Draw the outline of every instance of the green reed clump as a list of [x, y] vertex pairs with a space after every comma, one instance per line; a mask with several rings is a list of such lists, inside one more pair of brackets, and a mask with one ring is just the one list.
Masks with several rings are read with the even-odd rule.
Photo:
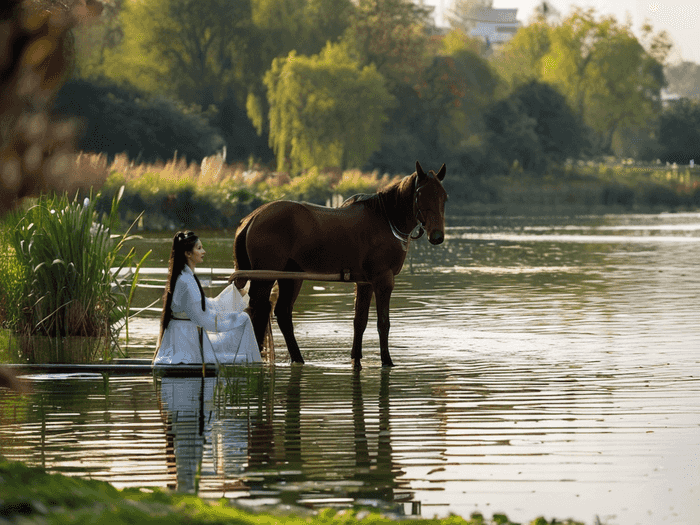
[[139, 268], [148, 254], [136, 265], [136, 269], [130, 278], [118, 280], [115, 273], [133, 265], [134, 249], [124, 255], [121, 250], [130, 238], [128, 231], [121, 235], [111, 235], [118, 223], [120, 193], [113, 199], [110, 212], [100, 219], [95, 208], [95, 199], [87, 198], [83, 201], [77, 197], [71, 200], [66, 195], [42, 197], [24, 212], [12, 216], [5, 230], [6, 240], [1, 294], [5, 305], [3, 324], [19, 336], [22, 359], [32, 362], [88, 362], [100, 357], [109, 357], [118, 346], [119, 331], [128, 321], [129, 306]]

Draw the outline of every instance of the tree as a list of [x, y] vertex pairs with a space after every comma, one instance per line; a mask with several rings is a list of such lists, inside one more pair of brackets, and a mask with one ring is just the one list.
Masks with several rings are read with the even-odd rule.
[[[494, 97], [499, 81], [490, 64], [479, 55], [480, 47], [479, 42], [466, 36], [461, 30], [454, 30], [443, 38], [441, 52], [425, 71], [423, 83], [417, 88], [423, 103], [421, 109], [422, 125], [425, 129], [440, 146], [433, 148], [444, 153], [458, 151], [471, 136], [482, 131], [482, 113]], [[426, 123], [425, 114], [430, 116]]]
[[78, 78], [97, 78], [105, 75], [105, 62], [107, 50], [115, 48], [122, 40], [123, 36], [119, 15], [126, 0], [113, 0], [109, 2], [101, 3], [103, 10], [100, 17], [92, 23], [78, 27], [73, 31], [74, 35], [76, 55], [75, 67]]
[[268, 128], [267, 115], [269, 111], [266, 100], [266, 89], [263, 79], [273, 60], [279, 57], [285, 57], [293, 50], [300, 55], [310, 56], [319, 53], [329, 41], [334, 43], [340, 40], [350, 24], [354, 11], [352, 0], [251, 0], [253, 31], [250, 36], [249, 49], [255, 51], [249, 55], [249, 79], [245, 106], [248, 117], [252, 122], [259, 135], [264, 135]]
[[599, 135], [601, 151], [609, 151], [615, 133], [633, 126], [642, 126], [649, 122], [660, 109], [660, 90], [665, 84], [663, 70], [664, 48], [658, 47], [648, 53], [632, 33], [630, 24], [620, 25], [612, 15], [596, 21], [594, 9], [585, 10], [575, 9], [573, 14], [550, 31], [550, 44], [548, 52], [540, 60], [540, 79], [553, 84], [565, 95], [571, 105]]
[[485, 123], [487, 131], [487, 141], [491, 148], [510, 166], [515, 160], [526, 170], [538, 173], [544, 173], [549, 164], [563, 161], [568, 157], [575, 157], [580, 153], [584, 137], [584, 128], [562, 95], [549, 85], [533, 81], [518, 88], [508, 97], [494, 104], [485, 115]]
[[328, 41], [337, 42], [348, 28], [354, 9], [352, 0], [251, 0], [252, 14], [252, 22], [255, 29], [250, 46], [255, 52], [252, 64], [257, 77], [261, 80], [274, 58], [287, 56], [290, 51], [295, 51], [299, 54], [309, 56], [319, 53]]
[[539, 139], [542, 151], [548, 162], [560, 162], [579, 155], [585, 140], [586, 131], [580, 119], [573, 111], [563, 96], [554, 88], [550, 85], [534, 81], [517, 88], [512, 95], [518, 102], [522, 112], [535, 121], [534, 129]]
[[386, 113], [395, 101], [386, 88], [384, 79], [373, 65], [363, 67], [351, 58], [344, 45], [328, 43], [320, 54], [308, 57], [291, 52], [287, 57], [274, 59], [264, 79], [269, 106], [270, 144], [276, 154], [278, 170], [290, 169], [296, 171], [312, 167], [360, 167], [379, 146], [383, 125], [387, 119]]
[[661, 114], [659, 132], [659, 141], [662, 148], [662, 160], [686, 164], [692, 159], [700, 161], [700, 102], [694, 100], [682, 99], [672, 105]]
[[[124, 37], [120, 46], [107, 53], [110, 64], [106, 71], [110, 78], [126, 81], [142, 90], [173, 96], [187, 103], [196, 103], [205, 108], [222, 99], [232, 85], [244, 92], [247, 73], [247, 48], [251, 31], [251, 8], [249, 0], [154, 0], [144, 1], [130, 0], [123, 8], [120, 16]], [[241, 103], [246, 95], [241, 94]]]
[[343, 39], [350, 47], [362, 66], [373, 64], [386, 79], [391, 92], [402, 83], [414, 84], [419, 77], [422, 70], [430, 63], [427, 28], [431, 25], [430, 16], [432, 9], [418, 5], [409, 0], [359, 0], [348, 29]]
[[184, 112], [176, 103], [158, 96], [152, 96], [135, 90], [89, 80], [76, 79], [68, 82], [57, 94], [54, 111], [63, 116], [79, 118], [84, 124], [77, 146], [83, 151], [105, 153], [111, 158], [118, 154], [125, 153], [131, 158], [149, 162], [170, 160], [177, 151], [178, 157], [197, 162], [221, 149], [224, 143], [218, 132], [209, 125], [206, 118], [197, 112]]
[[496, 51], [492, 63], [502, 78], [513, 88], [531, 81], [540, 79], [542, 71], [541, 60], [550, 52], [551, 42], [551, 33], [554, 28], [550, 25], [545, 17], [537, 17], [533, 22], [526, 26], [520, 28], [517, 32], [501, 49]]

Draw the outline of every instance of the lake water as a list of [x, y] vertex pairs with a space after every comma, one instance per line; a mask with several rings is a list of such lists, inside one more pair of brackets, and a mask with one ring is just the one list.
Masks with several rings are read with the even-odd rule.
[[[21, 398], [0, 390], [0, 454], [58, 471], [110, 481], [117, 486], [164, 486], [235, 499], [239, 504], [318, 507], [361, 503], [409, 515], [434, 516], [506, 513], [514, 521], [529, 521], [540, 515], [611, 524], [700, 523], [700, 213], [679, 214], [536, 218], [450, 218], [446, 243], [432, 247], [423, 239], [415, 243], [392, 298], [390, 345], [396, 368], [381, 370], [374, 314], [365, 336], [364, 368], [358, 375], [351, 370], [352, 284], [306, 282], [296, 309], [296, 333], [307, 364], [290, 367], [280, 334], [276, 331], [276, 364], [234, 369], [218, 379], [85, 376], [33, 376], [33, 394]], [[150, 356], [157, 336], [157, 318], [147, 316], [131, 323], [131, 356]], [[230, 267], [231, 235], [218, 232], [203, 234], [207, 266]], [[150, 264], [164, 266], [170, 239], [152, 236], [138, 245], [156, 249]], [[156, 288], [142, 290], [137, 301], [144, 306], [159, 298]]]

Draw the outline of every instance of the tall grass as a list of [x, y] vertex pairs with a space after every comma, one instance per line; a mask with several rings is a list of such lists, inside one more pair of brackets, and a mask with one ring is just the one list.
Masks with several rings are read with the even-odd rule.
[[176, 157], [167, 162], [134, 164], [125, 155], [118, 155], [109, 163], [104, 155], [81, 154], [79, 164], [81, 169], [103, 170], [106, 181], [101, 191], [103, 198], [108, 198], [125, 185], [123, 221], [131, 222], [137, 214], [143, 212], [143, 226], [154, 231], [182, 228], [234, 228], [240, 219], [265, 202], [281, 199], [300, 200], [323, 204], [338, 193], [346, 197], [356, 193], [370, 193], [389, 185], [394, 179], [374, 173], [363, 173], [358, 170], [348, 171], [310, 169], [296, 176], [267, 169], [262, 166], [237, 163], [227, 164], [220, 155], [205, 158], [201, 163], [192, 163]]
[[90, 362], [99, 357], [109, 358], [118, 348], [118, 337], [121, 329], [127, 322], [132, 289], [138, 276], [138, 270], [148, 254], [136, 264], [136, 271], [129, 279], [117, 280], [110, 269], [120, 270], [134, 264], [134, 249], [124, 255], [121, 250], [130, 238], [129, 231], [121, 235], [112, 235], [118, 221], [119, 192], [113, 199], [109, 213], [99, 218], [95, 208], [95, 198], [70, 200], [66, 195], [41, 198], [23, 213], [15, 213], [6, 225], [6, 241], [1, 293], [4, 304], [4, 325], [19, 336], [21, 357], [29, 362]]

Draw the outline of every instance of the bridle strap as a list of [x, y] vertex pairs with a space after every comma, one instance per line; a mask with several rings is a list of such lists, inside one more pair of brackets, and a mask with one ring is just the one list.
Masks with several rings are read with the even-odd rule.
[[[414, 218], [417, 222], [416, 226], [408, 233], [402, 232], [393, 222], [388, 214], [383, 200], [380, 194], [380, 202], [385, 216], [393, 234], [401, 243], [404, 251], [407, 251], [409, 242], [420, 238], [424, 233], [424, 226], [426, 222], [423, 217], [423, 213], [418, 206], [418, 177], [416, 176], [414, 188], [414, 203], [415, 213]], [[417, 234], [414, 236], [415, 231], [418, 230]]]

